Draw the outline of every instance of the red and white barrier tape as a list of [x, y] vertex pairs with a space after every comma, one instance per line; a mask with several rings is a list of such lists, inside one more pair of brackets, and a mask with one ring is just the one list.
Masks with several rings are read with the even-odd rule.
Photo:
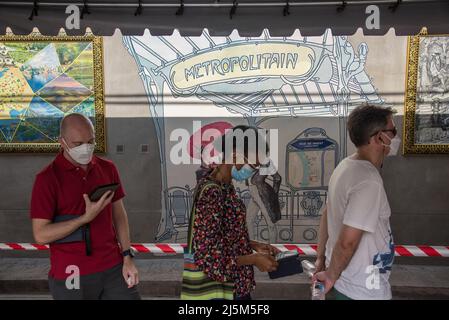
[[[449, 246], [403, 245], [395, 245], [395, 256], [418, 257], [449, 257]], [[185, 246], [185, 244], [175, 243], [176, 244], [148, 243], [138, 243], [131, 246], [139, 252], [159, 254], [182, 254]], [[290, 250], [294, 250], [302, 255], [315, 256], [317, 246], [312, 244], [275, 244], [274, 246], [278, 248], [282, 251]], [[29, 243], [0, 243], [0, 250], [48, 250], [48, 246]]]

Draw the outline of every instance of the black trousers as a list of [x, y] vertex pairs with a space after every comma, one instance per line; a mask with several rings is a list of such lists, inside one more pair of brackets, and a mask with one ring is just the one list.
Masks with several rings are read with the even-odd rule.
[[105, 271], [88, 275], [80, 276], [80, 289], [68, 289], [65, 280], [59, 280], [49, 277], [49, 285], [51, 294], [55, 300], [140, 300], [140, 296], [136, 287], [128, 288], [122, 274], [123, 263]]

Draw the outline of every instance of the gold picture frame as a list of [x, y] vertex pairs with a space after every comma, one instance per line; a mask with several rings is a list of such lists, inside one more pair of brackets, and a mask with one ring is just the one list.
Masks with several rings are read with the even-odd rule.
[[[54, 153], [60, 151], [60, 146], [56, 139], [59, 134], [59, 123], [63, 115], [73, 112], [83, 113], [94, 121], [96, 140], [95, 153], [106, 153], [105, 124], [103, 50], [103, 42], [102, 38], [89, 33], [83, 36], [69, 36], [62, 34], [55, 36], [45, 36], [33, 31], [32, 34], [24, 36], [9, 34], [0, 37], [0, 153]], [[1, 81], [6, 72], [10, 72], [10, 76], [14, 81], [7, 79]], [[15, 80], [19, 84], [12, 88], [8, 89]], [[16, 94], [25, 91], [29, 94]]]
[[[406, 84], [403, 131], [403, 154], [449, 154], [449, 56], [445, 57], [449, 49], [449, 35], [429, 35], [424, 27], [418, 35], [408, 37]], [[445, 61], [441, 60], [443, 54]]]

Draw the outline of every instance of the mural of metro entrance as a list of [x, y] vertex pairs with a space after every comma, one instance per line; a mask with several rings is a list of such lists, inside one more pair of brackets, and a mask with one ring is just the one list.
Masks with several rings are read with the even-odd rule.
[[248, 227], [254, 230], [254, 239], [279, 243], [316, 243], [320, 216], [326, 202], [327, 189], [330, 176], [339, 161], [347, 155], [346, 117], [354, 107], [363, 103], [384, 104], [384, 100], [377, 94], [375, 86], [365, 69], [366, 62], [369, 57], [369, 48], [365, 42], [354, 47], [346, 36], [333, 36], [329, 29], [320, 37], [304, 37], [297, 31], [290, 37], [271, 37], [268, 29], [259, 37], [242, 37], [235, 32], [226, 37], [210, 36], [206, 29], [199, 37], [183, 37], [176, 32], [170, 36], [151, 36], [148, 32], [141, 36], [123, 36], [124, 45], [135, 60], [148, 97], [149, 108], [156, 128], [161, 158], [162, 186], [162, 212], [156, 242], [185, 242], [195, 180], [195, 171], [199, 165], [174, 166], [169, 159], [170, 147], [169, 136], [173, 128], [182, 127], [192, 131], [192, 119], [200, 119], [202, 126], [213, 125], [223, 119], [231, 126], [247, 124], [266, 129], [283, 128], [279, 138], [279, 157], [278, 170], [281, 180], [279, 195], [281, 210], [281, 219], [274, 224], [263, 213], [260, 205], [251, 193], [251, 183], [237, 185], [237, 189], [248, 208], [248, 215], [254, 217]]

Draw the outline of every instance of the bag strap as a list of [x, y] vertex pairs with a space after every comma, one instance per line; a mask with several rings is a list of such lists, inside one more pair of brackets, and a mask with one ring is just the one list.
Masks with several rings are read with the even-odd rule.
[[192, 253], [193, 232], [193, 228], [195, 219], [196, 205], [197, 200], [200, 198], [205, 190], [212, 186], [216, 186], [220, 188], [220, 186], [216, 183], [212, 181], [207, 181], [209, 182], [204, 183], [201, 189], [202, 190], [196, 189], [195, 191], [192, 205], [189, 223], [188, 240], [187, 244], [188, 246], [188, 253]]

